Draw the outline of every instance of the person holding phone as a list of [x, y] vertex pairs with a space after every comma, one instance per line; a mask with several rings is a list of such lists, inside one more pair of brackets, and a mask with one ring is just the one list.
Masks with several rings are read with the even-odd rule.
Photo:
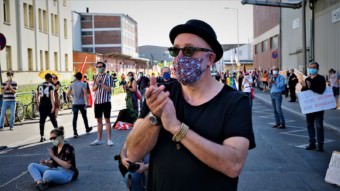
[[61, 127], [54, 129], [50, 132], [50, 140], [53, 145], [52, 149], [47, 149], [50, 157], [49, 159], [41, 160], [39, 164], [37, 163], [30, 163], [28, 167], [28, 171], [34, 181], [36, 185], [36, 189], [40, 191], [45, 190], [48, 186], [48, 184], [65, 184], [70, 182], [78, 177], [79, 172], [76, 166], [75, 153], [74, 147], [69, 144], [64, 142], [64, 127]]

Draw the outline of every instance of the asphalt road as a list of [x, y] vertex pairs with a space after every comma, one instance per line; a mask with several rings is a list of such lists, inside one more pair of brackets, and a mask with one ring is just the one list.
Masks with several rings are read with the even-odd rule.
[[[333, 150], [340, 150], [340, 136], [336, 131], [326, 130], [326, 134], [325, 152], [307, 151], [303, 148], [308, 142], [305, 119], [289, 113], [285, 113], [287, 129], [281, 130], [270, 127], [275, 123], [271, 106], [257, 100], [255, 100], [253, 108], [253, 123], [257, 147], [249, 152], [247, 162], [240, 177], [239, 186], [239, 191], [331, 191], [339, 190], [339, 187], [325, 183], [324, 179], [327, 167]], [[118, 153], [126, 136], [129, 131], [113, 131], [113, 140], [115, 144], [112, 148], [106, 145], [94, 146], [88, 144], [96, 138], [96, 132], [87, 135], [83, 134], [77, 139], [68, 138], [68, 141], [76, 148], [76, 153], [77, 165], [80, 171], [80, 176], [77, 180], [69, 184], [50, 188], [51, 191], [82, 191], [105, 190], [123, 191], [127, 190], [124, 180], [118, 170], [116, 161], [113, 160], [113, 155]], [[0, 131], [0, 145], [10, 145], [11, 149], [4, 150], [0, 152], [0, 190], [3, 191], [28, 190], [26, 191], [35, 190], [32, 186], [33, 182], [26, 169], [30, 162], [36, 162], [44, 158], [48, 158], [47, 149], [52, 145], [47, 142], [43, 144], [35, 144], [38, 140], [38, 125], [33, 123], [19, 126], [15, 129], [16, 132], [11, 135], [9, 131]], [[71, 123], [72, 116], [69, 111], [64, 111], [59, 120], [67, 129], [67, 136], [72, 136]], [[113, 100], [112, 123], [117, 115], [118, 110], [124, 107], [124, 96], [115, 96]], [[95, 125], [93, 117], [93, 112], [89, 111], [90, 124]], [[77, 124], [83, 123], [80, 116]], [[79, 125], [78, 129], [82, 129], [82, 134], [85, 129]]]

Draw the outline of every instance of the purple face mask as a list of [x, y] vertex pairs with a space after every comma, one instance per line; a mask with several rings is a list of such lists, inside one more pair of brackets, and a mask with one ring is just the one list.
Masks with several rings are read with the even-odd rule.
[[185, 56], [179, 56], [177, 57], [176, 57], [173, 63], [174, 65], [174, 69], [176, 77], [176, 79], [185, 85], [187, 84], [191, 84], [195, 82], [200, 79], [201, 74], [205, 71], [201, 69], [201, 65], [203, 61], [203, 58], [193, 58]]

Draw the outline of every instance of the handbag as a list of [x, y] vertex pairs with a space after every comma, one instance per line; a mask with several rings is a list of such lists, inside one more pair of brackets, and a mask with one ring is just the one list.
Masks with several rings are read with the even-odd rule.
[[254, 99], [255, 97], [255, 96], [254, 93], [255, 95], [254, 89], [255, 88], [251, 87], [251, 99]]
[[138, 100], [141, 100], [142, 98], [140, 91], [137, 89], [135, 93], [136, 93], [136, 96]]

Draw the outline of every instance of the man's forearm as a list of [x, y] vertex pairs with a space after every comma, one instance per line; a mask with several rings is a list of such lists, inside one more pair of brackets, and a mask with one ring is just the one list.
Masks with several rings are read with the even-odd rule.
[[151, 125], [148, 119], [144, 118], [146, 119], [139, 119], [135, 122], [133, 130], [130, 132], [128, 136], [126, 141], [127, 153], [127, 157], [133, 162], [139, 161], [140, 160], [148, 153], [152, 150], [155, 145], [157, 141], [160, 129], [160, 127]]

